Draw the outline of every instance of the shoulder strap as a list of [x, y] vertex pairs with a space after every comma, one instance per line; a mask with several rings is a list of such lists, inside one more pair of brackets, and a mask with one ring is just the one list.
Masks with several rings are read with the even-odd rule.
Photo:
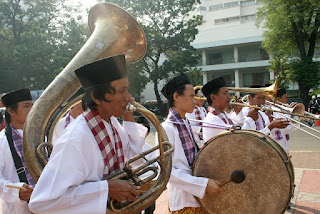
[[25, 169], [22, 164], [22, 162], [15, 149], [13, 143], [12, 135], [12, 131], [10, 125], [8, 124], [6, 124], [5, 132], [8, 142], [11, 152], [13, 158], [17, 173], [19, 177], [20, 182], [24, 182], [24, 183], [28, 184], [28, 181], [26, 177]]

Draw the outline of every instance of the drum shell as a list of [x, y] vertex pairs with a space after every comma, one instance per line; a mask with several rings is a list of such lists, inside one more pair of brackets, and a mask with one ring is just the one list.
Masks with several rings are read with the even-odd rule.
[[246, 173], [246, 178], [244, 182], [240, 184], [230, 183], [226, 186], [227, 190], [223, 193], [212, 196], [206, 194], [203, 198], [198, 200], [202, 207], [209, 213], [230, 214], [236, 213], [243, 214], [270, 213], [274, 214], [279, 213], [284, 213], [289, 204], [294, 188], [294, 170], [292, 164], [288, 155], [285, 151], [278, 143], [268, 136], [260, 132], [249, 130], [239, 130], [241, 131], [230, 132], [221, 134], [209, 140], [197, 155], [194, 162], [192, 175], [211, 178], [221, 182], [229, 179], [233, 171], [238, 170], [242, 170]]

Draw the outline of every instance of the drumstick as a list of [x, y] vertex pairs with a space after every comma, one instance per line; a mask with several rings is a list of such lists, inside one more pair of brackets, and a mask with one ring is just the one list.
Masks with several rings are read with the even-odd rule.
[[12, 188], [14, 188], [22, 190], [27, 190], [25, 189], [27, 188], [13, 185], [7, 185], [7, 187]]
[[232, 181], [232, 182], [237, 183], [238, 183], [238, 184], [243, 182], [245, 180], [245, 176], [246, 177], [244, 172], [240, 170], [237, 170], [235, 171], [231, 174], [230, 179], [226, 181], [219, 185], [219, 187], [221, 187]]

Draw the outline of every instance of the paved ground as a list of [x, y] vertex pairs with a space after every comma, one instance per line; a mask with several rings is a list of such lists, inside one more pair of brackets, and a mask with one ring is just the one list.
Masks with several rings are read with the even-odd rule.
[[[286, 211], [286, 214], [320, 214], [320, 140], [312, 137], [299, 130], [298, 130], [291, 134], [290, 147], [290, 153], [295, 172], [295, 182], [296, 186], [294, 196], [295, 197], [291, 200], [292, 204], [292, 209]], [[164, 191], [161, 196], [157, 199], [156, 204], [156, 209], [155, 214], [167, 214], [168, 212], [167, 191]], [[154, 135], [152, 132], [146, 141], [153, 145], [154, 139]], [[0, 214], [2, 214], [1, 209], [1, 203], [0, 206]], [[319, 132], [314, 134], [320, 136]], [[320, 127], [316, 127], [317, 130], [320, 130]]]

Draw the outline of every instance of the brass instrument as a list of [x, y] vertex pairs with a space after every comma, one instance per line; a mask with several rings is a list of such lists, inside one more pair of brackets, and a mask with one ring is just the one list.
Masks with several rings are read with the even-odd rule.
[[[42, 157], [45, 152], [46, 148], [38, 145], [51, 145], [52, 129], [49, 134], [48, 142], [46, 142], [45, 130], [54, 128], [55, 124], [50, 127], [48, 123], [58, 108], [70, 98], [80, 87], [80, 83], [74, 72], [78, 68], [99, 59], [120, 54], [124, 54], [127, 62], [134, 62], [140, 60], [144, 55], [146, 51], [146, 38], [142, 29], [136, 20], [129, 14], [118, 6], [108, 3], [99, 3], [92, 8], [89, 15], [89, 26], [92, 34], [85, 44], [76, 55], [63, 70], [46, 89], [33, 106], [26, 120], [24, 130], [24, 140], [23, 149], [26, 163], [32, 177], [37, 181], [46, 163], [47, 159]], [[150, 121], [154, 125], [158, 132], [159, 146], [155, 148], [160, 150], [160, 156], [154, 160], [148, 160], [147, 162], [158, 162], [161, 169], [161, 173], [153, 187], [135, 201], [119, 209], [114, 206], [107, 210], [107, 213], [115, 212], [128, 213], [135, 213], [148, 207], [161, 193], [165, 188], [170, 175], [172, 164], [172, 158], [170, 154], [173, 150], [172, 145], [167, 142], [167, 137], [156, 116], [142, 106], [135, 104], [135, 109], [143, 113]], [[121, 171], [117, 177], [109, 177], [106, 179], [123, 178], [133, 178], [142, 185], [144, 181], [140, 181], [136, 178], [146, 171], [142, 166], [134, 169], [137, 174], [127, 175], [134, 171], [125, 167], [127, 172]], [[144, 154], [150, 153], [150, 150], [131, 159], [144, 158]]]
[[[274, 84], [268, 87], [256, 88], [248, 88], [244, 87], [244, 88], [231, 87], [227, 87], [228, 90], [238, 92], [252, 93], [257, 94], [262, 94], [268, 96], [272, 98], [276, 98], [277, 94], [277, 83], [274, 83]], [[194, 90], [198, 89], [202, 89], [203, 86], [196, 86], [195, 85]], [[206, 98], [203, 98], [195, 97], [195, 99], [201, 99], [206, 100]]]

